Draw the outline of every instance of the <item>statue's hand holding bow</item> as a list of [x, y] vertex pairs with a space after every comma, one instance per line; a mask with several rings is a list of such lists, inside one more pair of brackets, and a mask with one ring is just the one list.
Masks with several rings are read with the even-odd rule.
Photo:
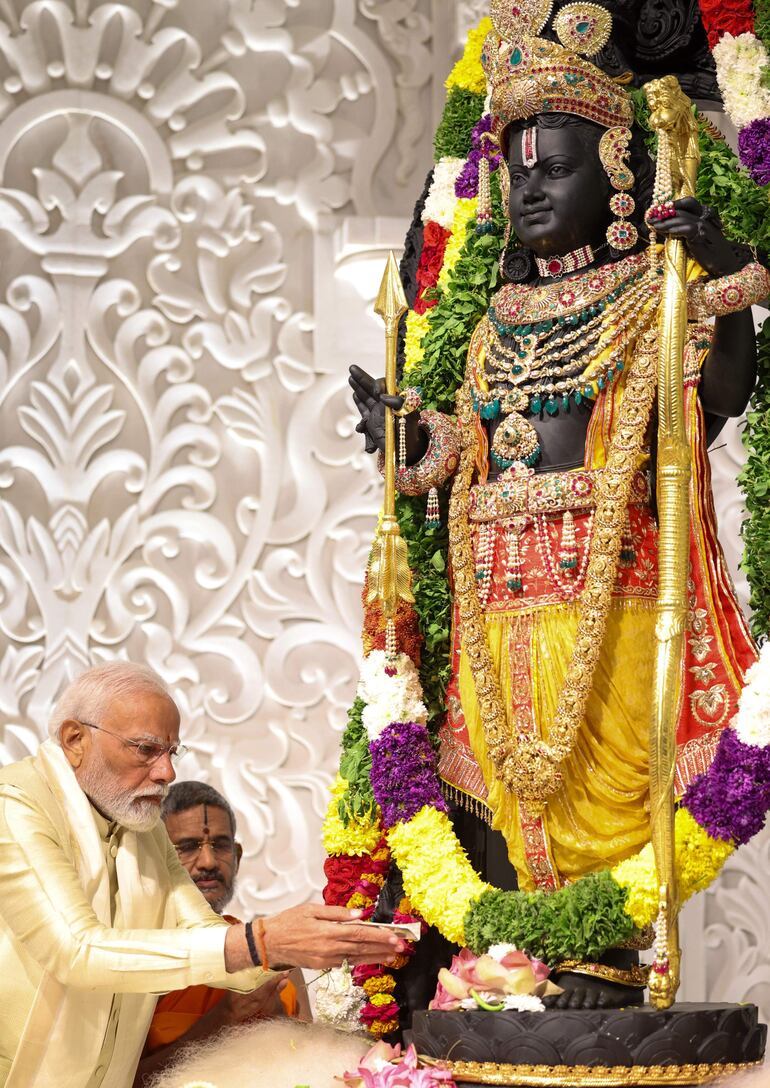
[[662, 238], [671, 237], [683, 240], [691, 257], [711, 276], [718, 277], [731, 274], [741, 269], [753, 258], [748, 247], [731, 242], [725, 237], [717, 214], [710, 207], [700, 204], [694, 197], [685, 197], [673, 202], [673, 213], [666, 218], [658, 219], [651, 223], [656, 233]]

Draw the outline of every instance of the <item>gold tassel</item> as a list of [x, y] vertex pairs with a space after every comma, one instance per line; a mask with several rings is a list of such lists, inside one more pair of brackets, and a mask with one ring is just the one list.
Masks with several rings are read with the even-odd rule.
[[622, 533], [621, 540], [620, 562], [622, 566], [627, 567], [633, 566], [636, 560], [636, 554], [628, 507], [626, 508], [624, 529]]
[[493, 229], [490, 185], [489, 160], [483, 152], [483, 148], [479, 162], [478, 177], [478, 199], [476, 221], [476, 234], [487, 234]]
[[438, 529], [441, 524], [438, 492], [435, 487], [431, 487], [428, 494], [426, 509], [425, 524], [426, 528], [431, 529]]
[[563, 515], [559, 565], [561, 569], [572, 573], [578, 568], [578, 554], [573, 516], [570, 510], [566, 510]]

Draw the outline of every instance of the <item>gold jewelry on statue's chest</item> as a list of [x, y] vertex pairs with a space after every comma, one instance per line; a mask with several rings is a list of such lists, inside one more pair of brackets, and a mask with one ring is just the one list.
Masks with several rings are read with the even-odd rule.
[[538, 286], [507, 285], [496, 296], [479, 330], [481, 350], [475, 353], [476, 365], [471, 370], [470, 395], [472, 407], [481, 421], [494, 426], [489, 455], [494, 468], [501, 472], [519, 462], [532, 468], [541, 455], [538, 433], [527, 416], [555, 415], [585, 401], [590, 403], [623, 372], [627, 347], [636, 335], [638, 323], [658, 285], [650, 279], [646, 254], [639, 254], [561, 283]]

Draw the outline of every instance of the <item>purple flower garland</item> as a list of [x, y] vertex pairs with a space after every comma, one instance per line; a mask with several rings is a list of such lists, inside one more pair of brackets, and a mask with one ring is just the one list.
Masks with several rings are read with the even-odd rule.
[[472, 130], [471, 147], [467, 160], [455, 182], [455, 195], [459, 198], [471, 198], [478, 195], [479, 173], [479, 163], [482, 157], [489, 159], [490, 172], [494, 172], [500, 164], [501, 158], [499, 151], [495, 150], [495, 144], [488, 141], [481, 142], [482, 135], [491, 131], [491, 116], [488, 112], [482, 116]]
[[439, 787], [436, 755], [425, 726], [414, 722], [400, 723], [396, 722], [388, 726], [376, 741], [370, 743], [372, 762], [370, 779], [375, 800], [380, 807], [384, 826], [389, 828], [402, 821], [410, 821], [426, 804], [445, 812], [449, 810]]
[[754, 181], [761, 186], [770, 183], [770, 118], [762, 118], [752, 121], [741, 129], [738, 135], [738, 148], [741, 161], [745, 165]]
[[708, 771], [698, 776], [691, 784], [683, 797], [682, 804], [696, 821], [712, 838], [734, 842], [736, 846], [745, 844], [763, 828], [770, 803], [770, 748], [759, 748], [741, 741], [734, 729], [726, 727], [722, 732], [714, 759]]

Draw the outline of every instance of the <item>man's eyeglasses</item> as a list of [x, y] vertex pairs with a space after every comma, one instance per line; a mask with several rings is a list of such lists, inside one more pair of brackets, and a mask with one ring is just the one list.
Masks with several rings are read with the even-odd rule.
[[115, 737], [132, 750], [138, 763], [145, 766], [151, 765], [158, 761], [164, 754], [168, 754], [174, 763], [183, 757], [190, 750], [187, 746], [177, 743], [170, 745], [165, 745], [148, 741], [143, 741], [126, 738], [109, 730], [89, 722], [78, 719], [81, 724], [89, 728], [106, 733], [111, 736]]
[[198, 856], [205, 846], [209, 846], [215, 856], [221, 858], [229, 857], [233, 852], [235, 844], [233, 839], [227, 836], [218, 836], [213, 838], [193, 839], [183, 839], [174, 844], [181, 862], [189, 861]]

